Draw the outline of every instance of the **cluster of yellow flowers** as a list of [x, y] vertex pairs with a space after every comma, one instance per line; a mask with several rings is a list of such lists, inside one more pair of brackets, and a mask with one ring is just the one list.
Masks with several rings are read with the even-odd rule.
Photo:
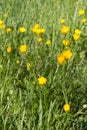
[[73, 35], [73, 39], [76, 41], [78, 41], [80, 39], [81, 31], [82, 30], [76, 29], [75, 30]]
[[[72, 57], [72, 53], [71, 50], [67, 49], [65, 50], [61, 53], [61, 54], [57, 56], [57, 60], [60, 64], [64, 65], [62, 64], [66, 63], [66, 61]], [[65, 35], [67, 35], [70, 31], [70, 27], [68, 26], [62, 26], [60, 29], [61, 33]], [[62, 40], [62, 42], [65, 47], [69, 46], [70, 42], [71, 41], [67, 38], [66, 38]], [[65, 22], [65, 19], [61, 19], [61, 23]]]
[[41, 28], [39, 24], [35, 24], [33, 28], [32, 29], [33, 32], [37, 34], [43, 34], [47, 31], [43, 28]]
[[[26, 53], [27, 51], [27, 47], [24, 43], [23, 45], [20, 45], [19, 50], [21, 53]], [[7, 53], [11, 53], [12, 49], [13, 48], [9, 45], [6, 50], [7, 50]]]
[[57, 59], [60, 64], [64, 64], [66, 61], [67, 60], [71, 58], [72, 56], [72, 52], [69, 50], [64, 50], [61, 54], [57, 56]]
[[[42, 34], [43, 34], [47, 31], [45, 29], [40, 27], [40, 24], [35, 24], [33, 28], [32, 27], [32, 32], [37, 33], [35, 34], [39, 34], [38, 35], [37, 39], [38, 43], [41, 43], [43, 39], [42, 40], [42, 36], [41, 38]], [[49, 39], [45, 42], [48, 47], [51, 43], [51, 42]]]

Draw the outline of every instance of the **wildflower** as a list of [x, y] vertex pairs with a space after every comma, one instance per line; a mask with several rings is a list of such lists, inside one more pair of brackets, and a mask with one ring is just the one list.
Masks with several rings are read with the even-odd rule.
[[7, 53], [11, 53], [12, 49], [11, 46], [8, 46], [6, 50], [7, 50]]
[[48, 39], [46, 42], [46, 46], [47, 44], [49, 46], [51, 43], [50, 39], [49, 41]]
[[85, 110], [87, 108], [87, 104], [84, 104], [83, 107]]
[[57, 60], [60, 64], [64, 64], [66, 61], [63, 55], [61, 53], [58, 57], [57, 55]]
[[27, 46], [25, 45], [20, 45], [20, 49], [19, 47], [20, 52], [25, 53], [26, 53], [27, 49]]
[[76, 4], [78, 4], [78, 1], [76, 1]]
[[40, 36], [37, 40], [39, 43], [42, 42], [42, 38]]
[[63, 45], [68, 46], [70, 44], [70, 40], [68, 39], [66, 39], [62, 41]]
[[8, 16], [7, 14], [4, 14], [4, 15], [5, 20]]
[[62, 56], [63, 55], [65, 59], [70, 59], [72, 56], [72, 52], [70, 50], [66, 50], [62, 52]]
[[5, 25], [1, 19], [0, 20], [0, 29], [4, 29], [5, 27]]
[[41, 28], [39, 24], [35, 24], [35, 25], [32, 29], [33, 32], [37, 34], [43, 34], [47, 31], [43, 28]]
[[61, 25], [62, 24], [65, 23], [65, 19], [63, 18], [61, 19], [60, 20]]
[[11, 28], [7, 28], [6, 31], [8, 33], [12, 32], [11, 31]]
[[0, 24], [0, 29], [4, 29], [5, 28], [5, 24]]
[[83, 15], [85, 13], [84, 10], [82, 10], [82, 9], [78, 11], [79, 16]]
[[81, 33], [82, 32], [78, 29], [75, 29], [75, 34], [80, 35]]
[[31, 66], [32, 65], [28, 62], [26, 66], [28, 67], [26, 68], [30, 68]]
[[0, 18], [0, 25], [4, 24], [3, 23], [3, 22]]
[[64, 26], [60, 29], [61, 33], [65, 34], [69, 33], [70, 29], [70, 27], [68, 26]]
[[43, 34], [47, 31], [43, 28], [40, 29], [41, 33], [42, 34]]
[[32, 29], [32, 31], [36, 33], [37, 30], [40, 29], [40, 25], [39, 24], [35, 24], [35, 25]]
[[38, 84], [43, 85], [45, 85], [47, 81], [48, 80], [44, 77], [42, 76], [38, 78]]
[[70, 106], [67, 102], [63, 107], [64, 111], [66, 112], [70, 111]]
[[18, 60], [17, 59], [16, 64], [20, 64], [20, 61]]
[[80, 36], [81, 35], [75, 34], [73, 34], [73, 38], [75, 41], [79, 40]]
[[87, 21], [86, 17], [85, 19], [84, 17], [82, 20], [82, 23], [86, 23]]
[[26, 32], [26, 28], [24, 27], [20, 27], [19, 30], [19, 32], [23, 33]]

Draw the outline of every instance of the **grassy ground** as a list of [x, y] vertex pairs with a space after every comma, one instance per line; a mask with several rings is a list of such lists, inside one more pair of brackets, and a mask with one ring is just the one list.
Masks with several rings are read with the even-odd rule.
[[0, 0], [0, 130], [87, 130], [87, 0], [49, 0]]

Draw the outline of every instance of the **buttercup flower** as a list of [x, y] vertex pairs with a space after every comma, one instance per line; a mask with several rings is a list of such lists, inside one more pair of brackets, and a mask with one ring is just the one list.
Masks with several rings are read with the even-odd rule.
[[0, 29], [4, 29], [5, 28], [5, 24], [0, 24]]
[[82, 32], [78, 29], [75, 29], [75, 34], [80, 35], [81, 33]]
[[75, 29], [75, 33], [73, 34], [73, 38], [75, 41], [79, 40], [81, 34], [81, 30], [77, 29]]
[[65, 59], [70, 59], [72, 56], [72, 52], [70, 50], [66, 50], [62, 52], [62, 56], [63, 55]]
[[67, 102], [63, 107], [64, 111], [66, 112], [70, 111], [70, 106]]
[[73, 38], [75, 41], [79, 40], [80, 36], [81, 35], [75, 34], [73, 34]]
[[0, 25], [4, 23], [3, 22], [0, 18]]
[[81, 9], [81, 10], [78, 11], [79, 16], [83, 15], [85, 12], [85, 11]]
[[7, 50], [7, 53], [11, 53], [12, 49], [11, 46], [8, 46], [6, 50]]
[[40, 36], [37, 40], [39, 43], [42, 42], [42, 38]]
[[61, 24], [65, 23], [65, 19], [63, 17], [61, 20], [60, 18], [60, 23], [63, 23]]
[[11, 28], [7, 28], [6, 31], [8, 33], [12, 32], [11, 31]]
[[66, 34], [70, 32], [70, 27], [68, 26], [64, 26], [60, 29], [61, 33]]
[[51, 43], [50, 39], [49, 41], [48, 39], [46, 42], [46, 46], [47, 44], [49, 46]]
[[0, 29], [4, 29], [5, 27], [5, 25], [1, 19], [0, 20]]
[[47, 79], [44, 77], [42, 76], [38, 78], [38, 84], [43, 85], [45, 85], [47, 83]]
[[32, 65], [28, 62], [26, 66], [28, 67], [26, 68], [30, 68], [31, 66]]
[[17, 59], [16, 64], [20, 64], [20, 60], [18, 60]]
[[26, 53], [27, 49], [27, 46], [25, 45], [20, 45], [20, 49], [19, 47], [20, 52], [25, 53]]
[[46, 30], [43, 28], [41, 28], [39, 24], [35, 24], [35, 25], [32, 29], [33, 32], [37, 34], [44, 34]]
[[82, 23], [86, 23], [87, 21], [86, 17], [85, 19], [84, 17], [82, 20]]
[[26, 28], [24, 27], [20, 27], [19, 30], [19, 32], [23, 33], [26, 32]]
[[57, 55], [57, 61], [62, 65], [66, 62], [65, 58], [61, 53], [58, 57]]
[[70, 40], [68, 39], [66, 39], [62, 41], [63, 45], [68, 46], [70, 44]]

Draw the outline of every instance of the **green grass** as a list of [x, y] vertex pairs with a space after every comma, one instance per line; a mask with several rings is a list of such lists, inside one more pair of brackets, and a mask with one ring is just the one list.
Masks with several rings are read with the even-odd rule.
[[[0, 29], [0, 130], [87, 130], [87, 21], [84, 25], [82, 22], [82, 18], [87, 18], [87, 0], [78, 0], [78, 4], [76, 4], [76, 0], [25, 0], [0, 0], [0, 18], [5, 25], [5, 29]], [[59, 64], [57, 60], [57, 56], [61, 54], [62, 51], [66, 49], [63, 45], [62, 40], [66, 38], [70, 38], [70, 44], [68, 48], [72, 51], [72, 57], [68, 60], [63, 65]], [[37, 42], [38, 35], [32, 32], [32, 29], [37, 23], [46, 30], [45, 34], [41, 35], [42, 39], [42, 43]], [[60, 32], [60, 28], [65, 25], [70, 26], [70, 32], [65, 36]], [[81, 30], [81, 36], [78, 41], [74, 41], [73, 37], [74, 31], [77, 28]], [[47, 79], [47, 84], [43, 85], [38, 84], [38, 77], [43, 76]], [[23, 54], [19, 50], [20, 44], [26, 44], [27, 48], [27, 52]], [[66, 102], [70, 105], [70, 111], [65, 113], [63, 107]], [[22, 26], [26, 28], [26, 32], [23, 34], [19, 32], [19, 28]], [[78, 15], [78, 11], [81, 9], [85, 10], [85, 14], [81, 16]], [[6, 48], [10, 45], [12, 49], [11, 53], [7, 53]], [[50, 46], [47, 46], [45, 43], [49, 38], [51, 42]], [[6, 33], [6, 28], [9, 27], [13, 30], [9, 33]], [[61, 18], [66, 19], [64, 24], [59, 23]], [[31, 65], [31, 68], [27, 68], [28, 61]], [[17, 61], [21, 62], [17, 65]], [[84, 108], [85, 103], [86, 107]]]

